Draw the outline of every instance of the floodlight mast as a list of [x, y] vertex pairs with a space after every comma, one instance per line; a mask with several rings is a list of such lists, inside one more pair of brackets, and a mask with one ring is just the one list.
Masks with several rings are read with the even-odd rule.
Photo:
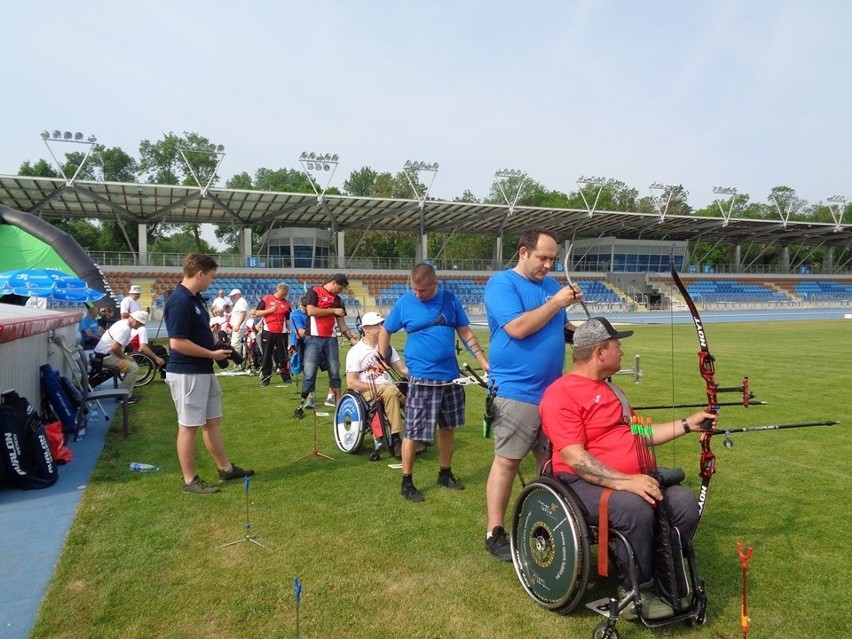
[[774, 188], [770, 196], [774, 203], [777, 211], [782, 221], [782, 227], [786, 229], [791, 214], [798, 211], [801, 206], [802, 202], [799, 198], [793, 197], [786, 200], [785, 205], [786, 211], [782, 211], [781, 204], [784, 198], [779, 196], [779, 195]]
[[[606, 178], [594, 176], [580, 176], [576, 181], [579, 187], [579, 191], [587, 210], [589, 218], [592, 218], [597, 206], [602, 191], [607, 181]], [[584, 192], [584, 188], [589, 186], [597, 187], [597, 192], [593, 204], [590, 206], [588, 201]]]
[[[525, 171], [517, 169], [501, 169], [494, 172], [494, 175], [498, 188], [508, 207], [508, 217], [512, 216], [516, 205], [520, 197], [521, 191], [527, 179], [528, 174]], [[511, 199], [507, 194], [505, 187], [511, 178], [518, 178], [517, 187]]]
[[[339, 165], [339, 155], [335, 153], [320, 153], [303, 151], [300, 156], [299, 160], [308, 179], [317, 197], [317, 203], [322, 206], [324, 196]], [[319, 189], [318, 184], [314, 178], [313, 171], [320, 172], [330, 172], [329, 176], [323, 188]]]
[[[178, 150], [185, 164], [201, 190], [202, 197], [206, 197], [207, 192], [217, 174], [225, 155], [224, 151], [225, 147], [219, 144], [195, 142], [195, 143], [186, 142], [178, 145]], [[192, 165], [187, 158], [186, 153], [199, 153], [217, 157], [217, 164], [206, 183], [203, 186]]]
[[[425, 260], [428, 252], [428, 239], [426, 231], [425, 208], [425, 201], [437, 175], [439, 164], [436, 162], [428, 163], [430, 162], [408, 160], [404, 163], [403, 172], [419, 204], [420, 230], [420, 245], [419, 247], [420, 259]], [[432, 177], [422, 194], [417, 189], [412, 176], [414, 176], [419, 182], [419, 174], [421, 171], [432, 172]]]
[[726, 227], [728, 224], [733, 211], [736, 205], [736, 197], [738, 192], [735, 187], [721, 187], [717, 186], [713, 188], [713, 192], [718, 195], [727, 195], [731, 196], [728, 202], [728, 208], [727, 213], [721, 203], [721, 198], [716, 198], [716, 203], [723, 217], [724, 221], [722, 226]]
[[834, 195], [826, 198], [829, 203], [829, 209], [835, 224], [834, 232], [840, 232], [842, 219], [846, 207], [847, 197], [840, 195]]
[[[656, 181], [648, 185], [651, 192], [651, 197], [652, 203], [660, 217], [660, 222], [664, 222], [674, 191], [682, 186], [678, 184], [669, 184]], [[659, 196], [653, 191], [661, 191]]]
[[[409, 160], [404, 163], [403, 172], [419, 203], [422, 212], [425, 205], [425, 201], [437, 175], [439, 164], [436, 162], [431, 163], [422, 161], [415, 161]], [[431, 178], [422, 195], [418, 190], [411, 175], [418, 179], [421, 171], [429, 172], [433, 173]]]
[[[52, 135], [48, 130], [43, 130], [40, 134], [41, 139], [47, 148], [57, 167], [60, 173], [66, 182], [66, 186], [72, 186], [91, 155], [97, 142], [96, 135], [90, 135], [86, 139], [83, 133], [79, 132], [73, 133], [69, 131], [65, 131], [53, 130]], [[63, 166], [58, 160], [53, 150], [50, 145], [51, 142], [56, 142], [80, 144], [87, 145], [88, 149], [83, 159], [78, 166], [73, 176], [69, 179], [66, 174]]]

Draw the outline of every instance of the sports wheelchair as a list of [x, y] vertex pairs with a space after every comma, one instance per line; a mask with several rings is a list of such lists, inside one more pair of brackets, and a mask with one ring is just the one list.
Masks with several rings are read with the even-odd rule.
[[[598, 544], [598, 553], [603, 552], [598, 536], [598, 526], [588, 524], [582, 503], [570, 487], [553, 477], [545, 468], [539, 477], [524, 486], [516, 501], [511, 523], [510, 544], [514, 568], [524, 590], [538, 605], [563, 615], [571, 614], [582, 602], [591, 576], [592, 562], [592, 545]], [[707, 598], [703, 579], [696, 572], [692, 540], [681, 540], [674, 528], [668, 566], [658, 565], [659, 550], [655, 545], [655, 582], [658, 591], [673, 594], [664, 598], [675, 611], [674, 616], [650, 621], [643, 616], [638, 573], [634, 552], [629, 542], [619, 531], [609, 528], [605, 547], [612, 565], [625, 575], [631, 589], [620, 597], [618, 593], [619, 575], [613, 575], [607, 620], [594, 626], [592, 639], [620, 639], [616, 626], [620, 613], [629, 606], [635, 606], [637, 621], [648, 627], [657, 627], [682, 621], [692, 626], [704, 625], [706, 618]], [[615, 556], [617, 544], [623, 544], [628, 558], [627, 566], [622, 566]]]
[[[335, 440], [339, 449], [343, 452], [354, 454], [360, 451], [365, 435], [369, 429], [374, 439], [382, 438], [382, 447], [395, 457], [401, 457], [401, 446], [399, 442], [393, 443], [392, 425], [385, 412], [383, 400], [377, 391], [377, 386], [374, 379], [370, 378], [368, 382], [372, 397], [370, 401], [365, 400], [362, 394], [350, 388], [342, 395], [335, 409], [334, 424]], [[407, 394], [408, 381], [392, 368], [388, 367], [389, 374], [404, 398]], [[379, 461], [381, 448], [376, 448], [371, 457], [372, 461]], [[417, 453], [422, 452], [425, 448], [425, 444], [418, 442]]]
[[342, 395], [335, 409], [334, 422], [335, 441], [339, 449], [344, 453], [357, 454], [361, 449], [366, 433], [370, 431], [374, 439], [381, 438], [386, 449], [391, 441], [391, 425], [385, 413], [381, 398], [376, 396], [369, 402], [365, 400], [362, 394], [349, 388]]

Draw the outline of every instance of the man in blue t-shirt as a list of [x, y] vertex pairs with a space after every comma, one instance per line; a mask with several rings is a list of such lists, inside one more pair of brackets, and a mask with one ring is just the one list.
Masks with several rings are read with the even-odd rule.
[[245, 470], [231, 463], [225, 451], [221, 433], [221, 389], [213, 371], [213, 361], [224, 361], [232, 351], [228, 349], [214, 350], [214, 339], [208, 323], [209, 316], [201, 293], [214, 283], [218, 266], [213, 258], [203, 254], [189, 254], [183, 264], [183, 280], [169, 297], [164, 308], [164, 317], [169, 337], [170, 353], [166, 371], [166, 381], [177, 410], [178, 423], [177, 452], [183, 476], [183, 491], [192, 494], [208, 494], [220, 492], [218, 488], [209, 485], [196, 474], [195, 465], [196, 440], [199, 428], [204, 432], [204, 444], [219, 468], [219, 480], [225, 481], [253, 475], [254, 470]]
[[402, 443], [402, 496], [411, 502], [423, 502], [424, 498], [414, 485], [412, 475], [418, 441], [430, 441], [434, 439], [437, 424], [440, 467], [438, 485], [461, 491], [465, 487], [452, 472], [451, 466], [454, 449], [454, 430], [462, 426], [465, 420], [465, 397], [463, 388], [453, 382], [459, 372], [455, 349], [455, 334], [465, 342], [484, 370], [488, 371], [488, 363], [469, 325], [469, 321], [458, 299], [449, 291], [438, 288], [437, 276], [433, 267], [426, 263], [415, 266], [411, 273], [411, 290], [398, 299], [384, 323], [379, 336], [378, 353], [389, 353], [391, 334], [403, 329], [407, 334], [404, 356], [410, 374], [405, 413], [405, 427]]
[[96, 307], [92, 306], [87, 309], [86, 313], [81, 320], [79, 324], [79, 330], [81, 335], [82, 345], [84, 349], [93, 349], [100, 340], [101, 333], [96, 317], [98, 310]]
[[545, 458], [546, 440], [542, 433], [538, 405], [546, 388], [563, 374], [566, 329], [572, 330], [564, 309], [582, 298], [578, 285], [562, 287], [549, 274], [557, 258], [558, 247], [555, 237], [546, 231], [535, 229], [523, 232], [518, 244], [518, 261], [515, 267], [492, 276], [486, 286], [484, 298], [490, 332], [489, 362], [491, 379], [496, 385], [496, 396], [492, 405], [493, 418], [492, 427], [495, 455], [486, 485], [486, 500], [488, 516], [485, 547], [498, 559], [511, 562], [510, 543], [503, 526], [513, 481], [522, 460], [532, 451], [539, 465]]

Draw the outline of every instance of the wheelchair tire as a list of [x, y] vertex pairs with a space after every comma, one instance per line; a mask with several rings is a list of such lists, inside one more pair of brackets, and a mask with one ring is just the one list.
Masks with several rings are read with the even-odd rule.
[[138, 387], [145, 386], [153, 380], [158, 370], [156, 363], [149, 357], [145, 354], [141, 352], [135, 352], [131, 354], [131, 359], [136, 363], [139, 368], [138, 377], [133, 387]]
[[334, 422], [334, 431], [336, 444], [342, 452], [353, 454], [360, 452], [365, 436], [365, 430], [370, 427], [367, 422], [367, 408], [363, 397], [357, 392], [347, 390], [341, 397], [335, 409]]
[[591, 569], [591, 553], [588, 530], [579, 501], [567, 487], [550, 477], [539, 477], [524, 488], [517, 499], [512, 519], [510, 539], [512, 558], [516, 573], [525, 591], [538, 605], [563, 615], [568, 614], [580, 605], [589, 581]]

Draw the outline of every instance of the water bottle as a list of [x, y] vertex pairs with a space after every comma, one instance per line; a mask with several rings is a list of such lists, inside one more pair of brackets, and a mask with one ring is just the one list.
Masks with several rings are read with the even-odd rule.
[[150, 464], [137, 462], [131, 462], [129, 466], [129, 470], [136, 472], [157, 472], [161, 469], [159, 467]]

